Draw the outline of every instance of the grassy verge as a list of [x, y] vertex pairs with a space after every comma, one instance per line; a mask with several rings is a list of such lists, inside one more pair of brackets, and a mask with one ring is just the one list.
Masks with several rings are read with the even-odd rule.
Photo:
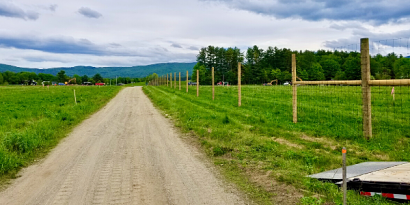
[[[36, 159], [43, 157], [47, 153], [80, 122], [102, 107], [112, 98], [118, 93], [121, 87], [117, 86], [50, 86], [50, 88], [37, 86], [8, 86], [4, 87], [0, 87], [0, 119], [0, 178], [4, 181], [15, 176], [19, 169], [30, 164]], [[77, 104], [75, 104], [74, 97], [73, 89], [75, 89], [77, 100]]]
[[[348, 165], [366, 161], [410, 161], [409, 151], [408, 124], [404, 123], [409, 111], [408, 89], [401, 89], [401, 94], [396, 94], [395, 102], [390, 101], [388, 88], [375, 88], [373, 98], [375, 137], [369, 141], [363, 140], [361, 126], [360, 87], [299, 87], [299, 124], [292, 124], [291, 88], [284, 86], [271, 87], [251, 86], [243, 86], [242, 107], [237, 107], [236, 87], [216, 87], [216, 100], [212, 101], [210, 87], [200, 87], [200, 97], [196, 97], [196, 87], [190, 87], [189, 93], [185, 93], [185, 85], [181, 91], [164, 87], [150, 87], [144, 87], [144, 91], [156, 105], [174, 118], [176, 125], [188, 132], [195, 132], [207, 153], [214, 158], [214, 162], [224, 168], [225, 174], [247, 192], [259, 203], [283, 203], [278, 200], [280, 195], [301, 195], [297, 201], [302, 204], [342, 204], [342, 194], [336, 186], [305, 177], [307, 175], [341, 167], [341, 147], [348, 147]], [[361, 197], [355, 191], [348, 191], [349, 204], [392, 204], [394, 203], [380, 197], [372, 198]], [[267, 180], [279, 187], [293, 186], [298, 193], [283, 193], [288, 191], [271, 189], [265, 185]], [[265, 180], [253, 180], [261, 177]]]

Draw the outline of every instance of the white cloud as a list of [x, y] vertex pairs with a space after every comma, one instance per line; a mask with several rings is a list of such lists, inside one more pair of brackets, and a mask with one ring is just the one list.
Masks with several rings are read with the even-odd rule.
[[[210, 45], [226, 47], [238, 47], [244, 52], [246, 48], [255, 45], [265, 49], [269, 46], [286, 47], [294, 50], [317, 49], [331, 49], [336, 45], [348, 45], [359, 42], [361, 37], [368, 37], [378, 39], [395, 37], [396, 34], [403, 38], [410, 34], [403, 31], [410, 27], [409, 21], [404, 18], [380, 25], [369, 24], [364, 20], [334, 19], [313, 21], [309, 20], [303, 20], [303, 17], [278, 19], [271, 15], [262, 15], [242, 9], [233, 9], [224, 3], [189, 0], [176, 0], [172, 1], [154, 0], [125, 0], [119, 1], [103, 0], [98, 1], [82, 0], [61, 1], [55, 6], [55, 1], [49, 0], [25, 0], [11, 1], [7, 3], [14, 6], [15, 13], [20, 13], [20, 17], [11, 18], [0, 14], [0, 25], [7, 25], [0, 28], [0, 63], [29, 67], [52, 67], [81, 65], [100, 66], [127, 66], [169, 62], [191, 62], [195, 61], [198, 50], [202, 47]], [[37, 21], [21, 20], [29, 18], [29, 11], [37, 14]], [[272, 4], [263, 0], [257, 0], [261, 6]], [[79, 15], [81, 8], [89, 8], [81, 10], [83, 14]]]

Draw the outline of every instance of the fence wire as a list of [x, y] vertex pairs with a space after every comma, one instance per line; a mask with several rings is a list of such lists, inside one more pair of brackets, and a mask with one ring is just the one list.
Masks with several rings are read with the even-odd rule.
[[[298, 118], [298, 124], [293, 124], [292, 119], [292, 85], [275, 85], [265, 86], [261, 83], [254, 85], [242, 85], [241, 91], [242, 97], [242, 105], [240, 109], [244, 111], [243, 118], [249, 117], [253, 120], [259, 119], [261, 123], [272, 123], [272, 131], [276, 128], [301, 131], [311, 135], [322, 136], [331, 136], [344, 139], [363, 139], [362, 100], [362, 93], [361, 86], [319, 85], [303, 85], [297, 86], [298, 92], [297, 96]], [[389, 141], [392, 143], [399, 142], [401, 137], [410, 137], [410, 86], [385, 86], [372, 86], [372, 123], [373, 137]], [[225, 86], [215, 84], [215, 100], [212, 102], [212, 86], [199, 84], [199, 100], [207, 100], [200, 102], [210, 109], [217, 109], [221, 112], [225, 109], [231, 109], [238, 106], [238, 85], [231, 85]], [[174, 74], [167, 87], [166, 76], [160, 81], [152, 85], [156, 85], [180, 95], [191, 95], [196, 97], [196, 79], [191, 81], [186, 94], [186, 76], [181, 76], [181, 89], [179, 89], [179, 75], [176, 83]]]

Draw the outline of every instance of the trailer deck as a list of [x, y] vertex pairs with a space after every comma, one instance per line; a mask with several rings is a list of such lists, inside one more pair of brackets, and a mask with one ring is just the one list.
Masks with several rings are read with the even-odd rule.
[[[360, 191], [360, 195], [370, 196], [374, 196], [375, 194], [379, 194], [385, 197], [400, 200], [410, 200], [410, 163], [406, 162], [366, 162], [355, 165], [347, 166], [347, 188]], [[342, 185], [342, 168], [341, 168], [307, 176], [323, 181], [332, 182], [340, 186]]]

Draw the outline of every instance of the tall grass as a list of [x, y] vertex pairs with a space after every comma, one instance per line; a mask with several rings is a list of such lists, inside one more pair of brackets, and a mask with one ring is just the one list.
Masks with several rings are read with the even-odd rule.
[[[29, 86], [8, 86], [0, 88], [0, 176], [5, 177], [9, 176], [13, 177], [20, 168], [30, 164], [33, 160], [46, 154], [52, 148], [56, 145], [61, 138], [65, 137], [72, 128], [108, 102], [113, 97], [118, 93], [121, 88], [116, 86], [50, 86], [49, 88], [37, 86], [33, 87]], [[77, 104], [75, 104], [73, 91], [75, 88], [77, 99]]]
[[[332, 202], [340, 205], [342, 194], [335, 185], [320, 182], [306, 177], [307, 175], [341, 167], [341, 150], [344, 145], [348, 148], [348, 165], [366, 161], [394, 160], [401, 161], [410, 161], [410, 150], [408, 133], [409, 125], [405, 122], [409, 117], [409, 89], [406, 87], [397, 92], [393, 103], [390, 95], [389, 88], [373, 88], [373, 112], [374, 136], [369, 142], [362, 137], [361, 112], [361, 94], [360, 87], [318, 86], [298, 86], [298, 107], [299, 121], [296, 125], [292, 121], [292, 96], [291, 87], [283, 86], [264, 87], [260, 86], [243, 86], [242, 93], [242, 107], [237, 107], [237, 87], [216, 87], [216, 101], [212, 101], [211, 87], [200, 86], [200, 96], [196, 98], [196, 87], [190, 87], [187, 95], [184, 86], [182, 90], [150, 86], [143, 89], [157, 106], [176, 119], [176, 124], [186, 131], [194, 131], [200, 138], [201, 143], [210, 156], [215, 157], [215, 162], [233, 166], [236, 171], [243, 174], [248, 169], [271, 171], [271, 177], [278, 181], [295, 186], [300, 190], [305, 190], [301, 203], [317, 203]], [[349, 204], [369, 204], [373, 203], [390, 204], [391, 202], [378, 198], [367, 198], [359, 196], [355, 191], [349, 191]]]

